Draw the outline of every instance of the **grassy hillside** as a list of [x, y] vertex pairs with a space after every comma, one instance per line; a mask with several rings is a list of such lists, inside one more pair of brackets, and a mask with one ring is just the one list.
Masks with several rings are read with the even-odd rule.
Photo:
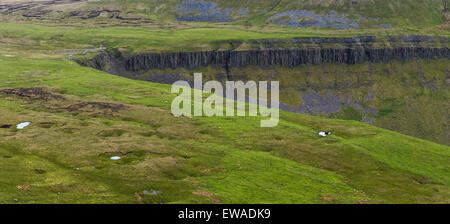
[[[276, 66], [268, 68], [263, 68], [256, 66], [250, 66], [243, 68], [232, 68], [227, 75], [236, 80], [254, 80], [258, 81], [271, 80], [276, 80], [280, 82], [280, 101], [296, 108], [307, 105], [311, 108], [317, 108], [317, 111], [303, 111], [302, 113], [343, 119], [360, 121], [413, 136], [447, 145], [450, 144], [448, 121], [448, 117], [443, 115], [444, 111], [448, 111], [450, 107], [448, 100], [448, 63], [446, 59], [432, 61], [419, 59], [408, 62], [374, 63], [368, 63], [353, 65], [332, 64], [320, 65], [304, 65], [293, 68]], [[211, 66], [192, 70], [182, 69], [151, 70], [141, 75], [130, 75], [131, 78], [145, 80], [157, 74], [162, 75], [176, 74], [191, 80], [193, 72], [203, 72], [205, 80], [218, 80], [224, 83], [227, 81], [224, 69]], [[338, 111], [328, 111], [318, 108], [325, 105], [335, 105], [342, 109]], [[310, 100], [312, 92], [320, 94], [320, 98]], [[334, 98], [337, 94], [339, 101]]]
[[150, 29], [139, 27], [123, 27], [119, 26], [95, 28], [70, 26], [51, 26], [28, 24], [4, 23], [0, 23], [0, 41], [8, 46], [17, 48], [34, 49], [59, 50], [90, 48], [96, 48], [102, 45], [111, 48], [119, 48], [131, 53], [189, 51], [215, 50], [222, 49], [232, 49], [229, 43], [233, 41], [242, 42], [246, 40], [278, 38], [279, 39], [287, 39], [297, 37], [328, 37], [332, 36], [341, 37], [349, 37], [371, 35], [383, 37], [389, 35], [431, 35], [450, 36], [449, 32], [435, 29], [413, 30], [392, 29], [392, 30], [377, 29], [359, 30], [317, 30], [308, 28], [299, 30], [291, 28], [275, 29], [268, 30], [255, 28], [249, 28], [229, 26], [204, 28], [198, 27], [178, 29], [166, 28], [154, 28]]
[[[170, 93], [170, 86], [125, 79], [80, 66], [64, 59], [68, 55], [48, 48], [56, 45], [39, 45], [33, 40], [13, 38], [0, 44], [0, 127], [0, 203], [294, 203], [450, 203], [449, 147], [414, 138], [354, 121], [336, 120], [282, 112], [279, 127], [266, 129], [259, 127], [260, 117], [214, 117], [174, 118], [169, 111], [171, 99], [176, 96]], [[15, 130], [15, 124], [29, 120], [32, 124], [23, 130]], [[323, 139], [316, 134], [321, 130], [333, 130], [333, 135]], [[112, 161], [110, 156], [121, 156], [122, 160]]]
[[[357, 23], [359, 28], [371, 28], [382, 27], [386, 28], [397, 27], [411, 28], [416, 27], [429, 27], [441, 24], [443, 20], [443, 0], [324, 0], [319, 1], [311, 0], [211, 0], [207, 1], [195, 0], [95, 0], [75, 1], [71, 0], [55, 1], [39, 1], [29, 2], [17, 0], [9, 0], [0, 5], [0, 19], [10, 21], [31, 21], [45, 23], [64, 23], [105, 25], [110, 24], [121, 24], [155, 26], [178, 26], [182, 24], [192, 25], [199, 22], [204, 22], [212, 24], [225, 23], [238, 25], [267, 26], [280, 26], [280, 24], [269, 19], [277, 14], [289, 12], [280, 19], [287, 21], [299, 22], [319, 20], [319, 16], [334, 15], [329, 24], [333, 24], [335, 19], [340, 23], [346, 20]], [[296, 17], [291, 13], [302, 10], [309, 12], [307, 16]]]
[[[343, 100], [353, 96], [352, 100], [365, 107], [369, 106], [378, 109], [378, 113], [373, 115], [350, 108], [336, 114], [328, 114], [328, 116], [369, 122], [378, 126], [448, 145], [448, 128], [446, 117], [437, 111], [448, 111], [448, 94], [447, 89], [448, 67], [445, 60], [440, 61], [417, 61], [406, 63], [397, 62], [388, 64], [369, 64], [349, 66], [345, 65], [309, 66], [298, 68], [237, 68], [230, 71], [233, 76], [256, 80], [264, 80], [274, 74], [281, 83], [281, 100], [293, 106], [300, 106], [304, 95], [310, 86], [319, 86], [314, 91], [321, 93], [338, 93]], [[191, 51], [231, 49], [230, 41], [240, 48], [253, 47], [245, 43], [245, 40], [279, 38], [289, 39], [294, 37], [319, 36], [325, 37], [332, 31], [282, 29], [275, 31], [263, 31], [238, 29], [231, 27], [222, 28], [148, 29], [137, 27], [120, 27], [86, 28], [67, 26], [49, 26], [25, 24], [0, 23], [0, 39], [6, 50], [27, 58], [30, 50], [47, 54], [61, 53], [67, 58], [88, 57], [94, 54], [89, 52], [82, 54], [84, 50], [76, 49], [93, 49], [103, 45], [110, 48], [116, 48], [135, 53], [169, 51]], [[379, 30], [375, 31], [357, 30], [348, 31], [334, 30], [332, 36], [387, 35], [409, 34], [399, 30], [390, 32]], [[224, 71], [213, 68], [198, 69], [214, 79], [219, 79]], [[149, 73], [179, 73], [189, 77], [193, 71], [179, 69], [167, 71], [153, 71]], [[448, 47], [448, 43], [432, 44], [433, 47]], [[374, 93], [375, 99], [366, 99], [370, 93]], [[356, 88], [347, 88], [346, 86], [361, 85]], [[366, 83], [374, 83], [374, 86], [367, 87]], [[446, 32], [437, 34], [447, 36]], [[390, 92], [384, 89], [389, 86]]]
[[[329, 116], [346, 118], [342, 120], [282, 112], [280, 123], [276, 128], [259, 128], [261, 117], [174, 117], [170, 111], [170, 104], [175, 95], [170, 93], [171, 86], [127, 79], [78, 65], [71, 59], [91, 57], [104, 47], [115, 48], [132, 53], [231, 49], [236, 42], [245, 45], [246, 40], [275, 38], [349, 36], [373, 35], [378, 36], [419, 34], [449, 36], [447, 26], [439, 26], [443, 21], [441, 0], [387, 0], [319, 1], [257, 0], [227, 1], [133, 0], [45, 1], [38, 1], [4, 0], [0, 5], [0, 203], [292, 203], [450, 203], [450, 154], [449, 147], [352, 120], [363, 116], [351, 110]], [[232, 71], [232, 74], [245, 74], [254, 79], [262, 79], [267, 74], [283, 72], [282, 99], [295, 105], [294, 97], [304, 94], [298, 87], [308, 82], [314, 84], [329, 84], [328, 74], [338, 71], [373, 72], [371, 78], [380, 82], [373, 89], [377, 99], [363, 106], [382, 106], [376, 125], [411, 129], [416, 136], [418, 130], [439, 138], [446, 134], [447, 126], [437, 130], [429, 128], [447, 121], [441, 112], [448, 110], [448, 92], [435, 92], [429, 89], [437, 86], [444, 91], [448, 89], [448, 61], [427, 62], [419, 60], [408, 63], [394, 63], [387, 65], [332, 65], [293, 69], [273, 68], [269, 71], [252, 67]], [[362, 101], [370, 89], [364, 89], [359, 95], [348, 90], [342, 91], [343, 96], [354, 94]], [[332, 129], [332, 135], [322, 139], [317, 132]], [[32, 125], [17, 131], [16, 124], [28, 121]], [[221, 72], [211, 68], [201, 68], [211, 76]], [[306, 69], [315, 75], [310, 81], [303, 76]], [[410, 121], [419, 119], [429, 111], [428, 118], [416, 123]], [[415, 72], [418, 67], [424, 71], [423, 76]], [[388, 71], [396, 73], [394, 82]], [[111, 160], [111, 156], [121, 156], [120, 160]], [[402, 118], [398, 117], [413, 110], [417, 110]], [[208, 13], [198, 11], [198, 7], [207, 9]], [[411, 106], [403, 104], [406, 97]], [[416, 85], [408, 86], [407, 80]]]

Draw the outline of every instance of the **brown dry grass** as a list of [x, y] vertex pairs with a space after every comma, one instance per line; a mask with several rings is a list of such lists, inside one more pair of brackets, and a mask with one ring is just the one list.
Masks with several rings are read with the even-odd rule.
[[211, 193], [206, 191], [200, 190], [198, 190], [193, 192], [194, 195], [198, 195], [201, 196], [206, 197], [211, 200], [212, 203], [216, 204], [220, 204], [221, 202], [218, 198]]

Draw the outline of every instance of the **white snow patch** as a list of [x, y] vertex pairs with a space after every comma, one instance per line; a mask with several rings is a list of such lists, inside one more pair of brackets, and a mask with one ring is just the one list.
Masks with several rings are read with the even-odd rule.
[[326, 132], [322, 131], [317, 134], [321, 135], [319, 136], [326, 137], [332, 133], [330, 132]]
[[19, 129], [23, 129], [29, 125], [30, 125], [30, 122], [22, 122], [24, 123], [17, 124], [16, 128]]
[[109, 159], [114, 160], [119, 160], [122, 158], [118, 156], [114, 156]]

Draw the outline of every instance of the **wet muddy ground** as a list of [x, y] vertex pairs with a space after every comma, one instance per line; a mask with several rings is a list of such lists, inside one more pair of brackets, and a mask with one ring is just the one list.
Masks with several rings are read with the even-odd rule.
[[[30, 101], [35, 104], [42, 109], [60, 110], [74, 113], [85, 112], [91, 113], [93, 112], [100, 113], [106, 115], [111, 115], [127, 108], [125, 105], [121, 104], [106, 102], [85, 101], [73, 100], [61, 95], [53, 93], [48, 89], [43, 87], [33, 87], [31, 88], [20, 88], [0, 89], [0, 95], [3, 95], [15, 97]], [[44, 126], [47, 124], [43, 124]]]

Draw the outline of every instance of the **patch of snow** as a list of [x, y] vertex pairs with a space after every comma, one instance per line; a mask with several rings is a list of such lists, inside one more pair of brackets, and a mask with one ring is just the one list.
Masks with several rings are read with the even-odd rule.
[[317, 134], [321, 135], [319, 136], [326, 137], [332, 133], [330, 132], [326, 132], [322, 131]]
[[114, 160], [119, 160], [122, 158], [118, 156], [114, 156], [109, 159]]
[[19, 124], [15, 127], [18, 129], [23, 129], [29, 125], [30, 125], [30, 122], [24, 122]]

